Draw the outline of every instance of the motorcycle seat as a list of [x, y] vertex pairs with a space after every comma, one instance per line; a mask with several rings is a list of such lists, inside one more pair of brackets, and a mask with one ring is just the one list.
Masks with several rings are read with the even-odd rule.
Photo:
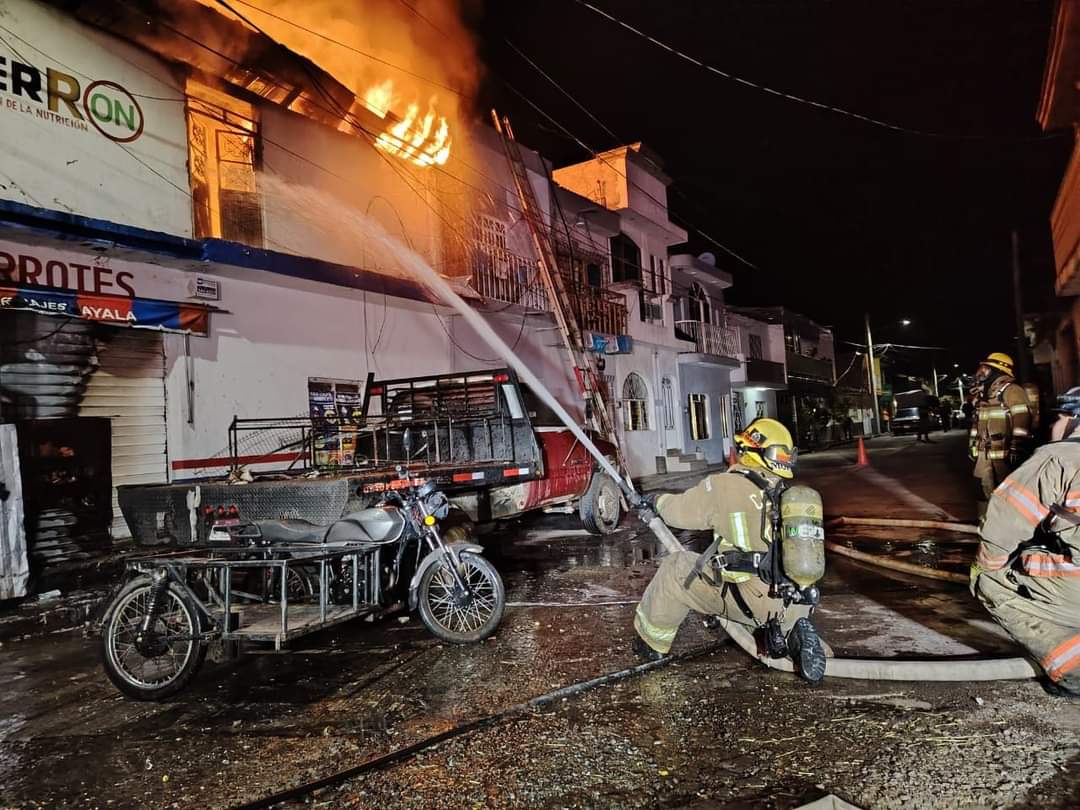
[[264, 539], [274, 543], [314, 544], [321, 544], [327, 532], [327, 527], [301, 520], [288, 520], [286, 521], [271, 521], [259, 523], [259, 528]]

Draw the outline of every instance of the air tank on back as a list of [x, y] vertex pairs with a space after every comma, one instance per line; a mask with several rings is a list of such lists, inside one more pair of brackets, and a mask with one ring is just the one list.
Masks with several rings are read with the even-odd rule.
[[811, 586], [823, 577], [825, 572], [825, 558], [823, 508], [820, 494], [811, 487], [797, 485], [783, 491], [781, 498], [782, 540], [781, 558], [784, 575], [803, 588]]

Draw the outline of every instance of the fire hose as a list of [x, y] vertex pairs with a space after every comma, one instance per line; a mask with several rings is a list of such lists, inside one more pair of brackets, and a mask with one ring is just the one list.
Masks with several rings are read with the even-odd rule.
[[[825, 676], [839, 678], [902, 681], [980, 681], [1030, 679], [1040, 677], [1039, 669], [1024, 657], [990, 659], [919, 661], [913, 660], [833, 658], [827, 659]], [[772, 658], [759, 653], [756, 639], [747, 629], [725, 617], [717, 617], [724, 630], [743, 651], [772, 669], [788, 672], [795, 672], [794, 663], [789, 658]], [[665, 547], [671, 552], [683, 550], [682, 546], [661, 518], [655, 517], [649, 521], [649, 527]]]

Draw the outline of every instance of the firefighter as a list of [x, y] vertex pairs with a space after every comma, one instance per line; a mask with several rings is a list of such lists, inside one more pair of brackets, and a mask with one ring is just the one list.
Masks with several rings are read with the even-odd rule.
[[971, 589], [1005, 630], [1038, 660], [1046, 676], [1045, 686], [1051, 693], [1080, 698], [1080, 430], [1080, 387], [1074, 387], [1058, 399], [1057, 417], [1050, 430], [1050, 442], [1038, 449], [1028, 461], [1006, 476], [994, 492], [979, 532], [982, 539], [971, 573]]
[[986, 505], [995, 489], [1010, 471], [1016, 468], [1026, 455], [1032, 430], [1030, 406], [1024, 390], [1016, 381], [1013, 374], [1014, 365], [1010, 356], [1002, 353], [991, 353], [979, 365], [975, 375], [976, 413], [970, 430], [969, 453], [975, 464], [973, 473], [980, 483], [979, 516], [986, 512]]
[[[775, 419], [757, 418], [734, 438], [739, 461], [723, 473], [712, 475], [684, 493], [647, 497], [642, 516], [647, 521], [657, 514], [672, 527], [694, 530], [713, 529], [714, 542], [702, 555], [686, 550], [666, 556], [636, 609], [634, 650], [642, 659], [657, 660], [669, 652], [679, 627], [691, 609], [708, 616], [720, 615], [751, 628], [759, 638], [759, 646], [776, 658], [789, 653], [802, 677], [814, 683], [824, 676], [826, 651], [809, 618], [812, 605], [791, 603], [771, 596], [762, 555], [770, 550], [772, 537], [770, 492], [778, 492], [783, 480], [792, 479], [796, 454], [789, 431]], [[800, 488], [812, 493], [820, 516], [820, 497], [810, 489]], [[782, 513], [786, 515], [789, 507], [785, 499]]]

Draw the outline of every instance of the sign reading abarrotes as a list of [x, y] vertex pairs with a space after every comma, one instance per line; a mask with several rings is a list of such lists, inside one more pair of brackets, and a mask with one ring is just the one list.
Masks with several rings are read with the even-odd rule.
[[108, 139], [121, 143], [130, 143], [141, 136], [145, 124], [142, 109], [132, 94], [118, 83], [102, 79], [82, 82], [75, 76], [51, 67], [44, 68], [0, 56], [0, 105], [4, 112], [28, 115], [59, 125], [82, 131], [95, 130]]

